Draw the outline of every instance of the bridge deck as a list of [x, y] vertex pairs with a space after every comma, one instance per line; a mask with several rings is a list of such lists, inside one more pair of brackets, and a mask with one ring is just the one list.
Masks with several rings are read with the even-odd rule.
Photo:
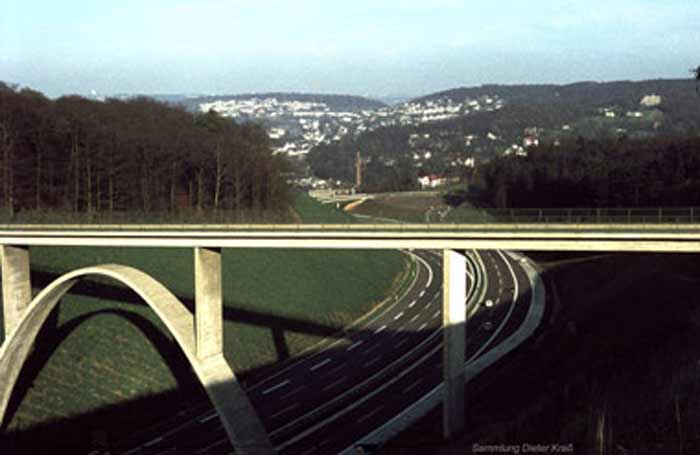
[[668, 252], [700, 252], [700, 224], [505, 224], [408, 224], [388, 225], [384, 224], [266, 225], [87, 225], [0, 225], [0, 244], [62, 246], [185, 247], [270, 248], [374, 249], [497, 249], [559, 251], [645, 251]]

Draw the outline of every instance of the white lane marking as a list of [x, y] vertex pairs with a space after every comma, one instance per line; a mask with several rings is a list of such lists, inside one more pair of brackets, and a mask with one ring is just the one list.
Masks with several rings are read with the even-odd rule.
[[427, 323], [425, 323], [421, 325], [418, 330], [420, 331], [424, 329], [427, 325]]
[[394, 318], [395, 321], [401, 318], [404, 314], [404, 312], [401, 312], [397, 314]]
[[375, 364], [381, 360], [382, 356], [380, 355], [378, 356], [369, 362], [365, 364], [365, 367], [369, 367]]
[[366, 414], [356, 420], [357, 423], [360, 423], [364, 421], [369, 419], [381, 411], [384, 407], [384, 405], [383, 405], [378, 406], [378, 407]]
[[324, 391], [328, 390], [330, 389], [346, 381], [347, 381], [347, 377], [343, 377], [326, 386], [321, 389]]
[[422, 378], [419, 378], [411, 384], [402, 390], [402, 393], [406, 393], [412, 390], [416, 387], [422, 382]]
[[357, 347], [364, 343], [364, 340], [360, 340], [354, 343], [345, 350], [347, 351], [351, 351]]
[[162, 441], [163, 439], [163, 437], [158, 437], [144, 444], [143, 447], [149, 447], [154, 445]]
[[381, 332], [386, 329], [386, 325], [382, 325], [382, 326], [375, 330], [374, 333], [375, 334], [377, 334]]
[[436, 311], [433, 315], [432, 318], [437, 318], [440, 314], [440, 310]]
[[201, 423], [205, 423], [217, 417], [217, 413], [215, 412], [210, 415], [203, 417], [197, 420]]
[[274, 386], [264, 390], [262, 393], [265, 395], [270, 393], [287, 385], [290, 384], [290, 380], [286, 380]]
[[480, 349], [469, 358], [467, 362], [471, 362], [479, 356], [487, 349], [504, 328], [513, 313], [517, 300], [519, 288], [517, 277], [509, 261], [508, 262], [501, 251], [497, 250], [498, 255], [500, 255], [502, 260], [505, 262], [514, 283], [512, 302], [509, 306], [508, 311], [501, 323], [494, 331], [489, 339], [485, 343], [481, 345]]
[[270, 418], [273, 419], [282, 415], [283, 414], [295, 409], [301, 405], [299, 403], [295, 403], [281, 410], [276, 413], [271, 415]]
[[363, 352], [368, 353], [369, 353], [379, 348], [379, 344], [375, 344], [373, 345], [372, 345]]
[[[353, 410], [383, 391], [397, 381], [409, 374], [416, 368], [420, 366], [429, 358], [442, 349], [442, 342], [438, 346], [431, 350], [425, 355], [414, 362], [405, 369], [389, 379], [384, 383], [376, 388], [359, 397], [342, 410], [320, 422], [300, 432], [290, 439], [274, 447], [279, 453], [291, 445], [317, 431], [324, 426]], [[436, 330], [428, 339], [431, 340], [440, 334], [440, 330]], [[278, 429], [271, 432], [271, 437], [282, 430]]]
[[[266, 383], [270, 382], [280, 375], [308, 360], [307, 358], [293, 363], [287, 367], [252, 385], [249, 391], [250, 393], [255, 389], [261, 388]], [[412, 256], [424, 265], [428, 272], [428, 284], [426, 285], [426, 289], [430, 287], [433, 279], [433, 271], [431, 265], [425, 260], [419, 256], [412, 253], [411, 251], [407, 253]], [[374, 314], [372, 318], [368, 321], [375, 321], [387, 313], [399, 303], [396, 299], [394, 305], [390, 305], [378, 314]], [[283, 399], [292, 395], [306, 388], [306, 387], [302, 385], [280, 397]], [[276, 386], [266, 389], [262, 394], [270, 393], [271, 390], [286, 385], [287, 381]], [[326, 351], [342, 342], [342, 340], [337, 340], [326, 347]], [[437, 329], [428, 339], [420, 343], [418, 347], [422, 346], [426, 342], [439, 332]], [[212, 445], [213, 446], [227, 442], [226, 437]], [[141, 447], [135, 447], [130, 453], [136, 452], [141, 449]], [[415, 273], [413, 286], [418, 277], [419, 272]], [[318, 351], [313, 355], [323, 354], [323, 351]], [[356, 322], [358, 322], [365, 319], [365, 317], [361, 317]], [[439, 256], [440, 255], [434, 252], [429, 253]], [[221, 427], [220, 422], [217, 426]], [[315, 451], [314, 447], [311, 451]], [[202, 418], [206, 420], [206, 417]]]
[[[333, 348], [346, 340], [342, 336], [341, 338], [329, 344], [323, 349], [315, 352], [311, 354], [310, 358], [303, 359], [293, 362], [288, 366], [276, 372], [252, 385], [247, 391], [252, 392], [273, 381], [283, 374], [294, 368], [298, 367], [301, 363], [309, 361], [311, 357], [315, 357], [321, 355], [325, 355]], [[380, 306], [379, 311], [374, 312], [374, 310], [352, 322], [348, 328], [358, 326], [361, 320], [365, 327], [369, 327], [371, 323], [377, 321], [399, 304], [400, 300], [391, 299], [387, 299], [386, 302], [391, 300], [393, 303]], [[431, 267], [424, 259], [410, 251], [403, 251], [408, 255], [416, 259], [424, 265], [428, 272], [428, 283], [431, 283], [433, 278], [433, 272]], [[409, 289], [413, 289], [416, 285], [420, 270], [418, 266], [413, 281]], [[321, 345], [325, 342], [321, 342], [317, 345]]]
[[140, 450], [141, 450], [141, 446], [139, 446], [137, 447], [132, 449], [124, 453], [123, 455], [130, 455], [135, 453]]
[[432, 282], [433, 278], [433, 272], [431, 267], [429, 263], [418, 255], [413, 254], [414, 257], [422, 263], [427, 268], [428, 272], [428, 282], [425, 288], [429, 287]]
[[325, 377], [329, 377], [335, 375], [335, 373], [336, 373], [344, 369], [345, 368], [345, 364], [341, 364], [336, 367], [328, 371]]
[[326, 359], [314, 365], [310, 368], [310, 371], [314, 371], [318, 369], [331, 362], [331, 359], [329, 358]]
[[280, 396], [281, 399], [285, 399], [305, 389], [306, 387], [303, 385], [302, 385], [298, 387], [285, 394]]
[[403, 345], [409, 342], [409, 340], [408, 338], [404, 338], [404, 339], [395, 344], [396, 349], [397, 348], [399, 348]]
[[425, 295], [426, 291], [424, 289], [419, 295], [419, 297], [423, 297]]
[[197, 451], [198, 454], [205, 453], [209, 450], [217, 446], [221, 445], [225, 443], [230, 442], [228, 438], [224, 438], [222, 439], [217, 441]]
[[413, 308], [415, 305], [417, 301], [415, 300], [414, 300], [409, 304], [409, 308]]
[[420, 316], [420, 314], [418, 314], [414, 316], [410, 321], [411, 322], [413, 322], [417, 320]]

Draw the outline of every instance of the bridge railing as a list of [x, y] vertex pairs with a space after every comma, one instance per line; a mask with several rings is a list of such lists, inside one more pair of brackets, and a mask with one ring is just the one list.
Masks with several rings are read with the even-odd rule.
[[488, 223], [545, 224], [692, 224], [700, 222], [700, 207], [680, 207], [662, 208], [657, 207], [653, 208], [550, 208], [546, 209], [536, 208], [510, 209], [475, 209], [467, 211], [459, 211], [446, 217], [444, 221], [458, 223]]
[[331, 224], [336, 230], [344, 226], [349, 230], [369, 228], [400, 230], [420, 226], [424, 228], [429, 225], [436, 229], [458, 224], [614, 224], [618, 225], [625, 224], [700, 224], [700, 207], [650, 208], [534, 208], [510, 209], [479, 208], [448, 211], [426, 223], [381, 217], [368, 217], [358, 218], [342, 213], [331, 219], [325, 216], [300, 218], [292, 217], [287, 213], [271, 212], [242, 212], [238, 213], [230, 212], [199, 214], [148, 214], [120, 212], [111, 214], [72, 214], [49, 212], [18, 213], [12, 216], [0, 210], [0, 227], [10, 228], [14, 227], [45, 229], [54, 227], [82, 229], [108, 228], [114, 230], [130, 230], [149, 229], [155, 226], [167, 230], [194, 229], [225, 230], [233, 227], [243, 229], [256, 229], [285, 227], [289, 229], [323, 229]]

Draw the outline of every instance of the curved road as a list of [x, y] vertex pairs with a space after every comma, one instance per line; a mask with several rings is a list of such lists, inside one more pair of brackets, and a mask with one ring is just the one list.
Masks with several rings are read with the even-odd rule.
[[[414, 251], [419, 266], [413, 286], [401, 299], [391, 302], [358, 322], [349, 338], [329, 343], [322, 349], [249, 386], [247, 392], [280, 455], [334, 454], [347, 450], [369, 433], [378, 428], [435, 388], [442, 380], [442, 336], [440, 328], [442, 321], [442, 258], [440, 252]], [[466, 360], [473, 360], [487, 353], [520, 327], [529, 309], [531, 292], [529, 279], [517, 260], [499, 251], [473, 251], [468, 269], [468, 290], [471, 294], [467, 327]], [[212, 407], [204, 404], [201, 408], [189, 409], [153, 428], [138, 432], [109, 453], [125, 455], [144, 453], [151, 455], [173, 454], [174, 450], [207, 455], [234, 453]]]

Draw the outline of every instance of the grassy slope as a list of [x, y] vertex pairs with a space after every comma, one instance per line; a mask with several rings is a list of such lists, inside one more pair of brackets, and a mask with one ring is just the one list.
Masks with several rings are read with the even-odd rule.
[[[369, 251], [261, 250], [227, 250], [223, 254], [225, 305], [229, 312], [225, 325], [225, 353], [239, 373], [292, 357], [322, 339], [322, 335], [336, 331], [383, 299], [407, 263], [399, 252]], [[177, 385], [178, 372], [172, 373], [161, 354], [121, 312], [139, 316], [159, 328], [161, 333], [167, 332], [151, 310], [138, 303], [137, 297], [130, 303], [71, 294], [63, 300], [56, 315], [56, 329], [43, 331], [42, 345], [58, 345], [56, 351], [46, 354], [47, 362], [40, 371], [24, 372], [23, 381], [32, 383], [8, 427], [12, 430], [63, 417], [82, 414], [104, 406], [173, 390]], [[105, 248], [31, 248], [33, 271], [54, 274], [78, 267], [112, 262], [132, 265], [152, 275], [177, 295], [186, 298], [193, 297], [193, 266], [192, 251], [187, 249]], [[329, 207], [322, 207], [302, 194], [297, 211], [302, 219], [348, 220], [348, 216]], [[101, 297], [107, 292], [122, 292], [117, 284], [99, 281], [83, 286], [77, 294], [89, 294], [91, 288]], [[90, 315], [87, 323], [77, 324], [79, 317]]]
[[336, 210], [332, 204], [323, 204], [319, 203], [304, 192], [300, 192], [296, 194], [295, 203], [295, 209], [299, 216], [302, 223], [337, 223], [341, 224], [354, 222], [354, 218], [343, 211]]
[[369, 199], [352, 210], [351, 213], [373, 217], [393, 219], [414, 223], [426, 223], [426, 213], [431, 207], [443, 205], [441, 198], [432, 194], [420, 195], [414, 195], [407, 196], [399, 196], [379, 197], [375, 199]]

